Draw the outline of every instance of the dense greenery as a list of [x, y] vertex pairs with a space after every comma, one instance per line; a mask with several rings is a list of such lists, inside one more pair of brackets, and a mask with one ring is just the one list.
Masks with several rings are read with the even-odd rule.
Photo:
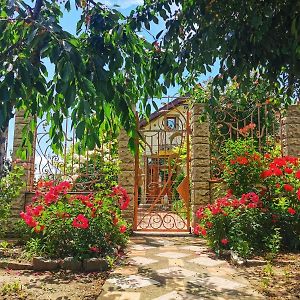
[[7, 172], [4, 177], [0, 177], [0, 236], [3, 236], [6, 232], [8, 228], [9, 220], [11, 209], [11, 204], [20, 194], [21, 189], [25, 186], [24, 179], [24, 171], [23, 167], [18, 166], [14, 166], [12, 170]]
[[168, 60], [168, 65], [161, 66], [159, 71], [167, 69], [167, 81], [173, 82], [174, 74], [179, 78], [188, 70], [190, 79], [196, 81], [199, 75], [210, 72], [213, 65], [218, 61], [220, 62], [219, 75], [215, 79], [215, 83], [226, 84], [227, 80], [236, 76], [240, 82], [247, 82], [253, 70], [259, 73], [268, 81], [274, 83], [277, 88], [287, 87], [292, 92], [299, 93], [300, 73], [299, 37], [300, 29], [300, 1], [288, 0], [264, 1], [247, 1], [243, 2], [236, 0], [223, 1], [219, 0], [214, 1], [208, 0], [146, 0], [145, 4], [132, 13], [132, 17], [138, 24], [143, 23], [150, 28], [151, 21], [156, 22], [159, 15], [164, 21], [166, 28], [157, 37], [157, 44], [166, 51], [161, 56], [161, 63], [171, 54], [172, 59]]
[[[126, 22], [125, 17], [115, 9], [109, 9], [100, 3], [92, 1], [67, 1], [62, 5], [55, 1], [45, 0], [35, 0], [32, 7], [27, 3], [18, 0], [12, 2], [0, 0], [0, 92], [1, 96], [0, 105], [0, 126], [1, 132], [5, 131], [15, 108], [19, 111], [24, 110], [26, 116], [35, 115], [41, 117], [45, 116], [50, 125], [50, 137], [56, 150], [61, 147], [63, 118], [70, 115], [72, 120], [72, 125], [76, 130], [76, 135], [84, 147], [94, 148], [96, 144], [100, 148], [100, 137], [102, 132], [114, 132], [120, 125], [124, 126], [132, 138], [135, 133], [135, 115], [132, 109], [138, 100], [142, 100], [141, 105], [149, 116], [151, 107], [147, 102], [148, 96], [155, 94], [160, 95], [162, 87], [158, 82], [151, 81], [149, 62], [155, 50], [154, 46], [138, 35], [131, 27], [130, 23]], [[63, 15], [63, 10], [70, 11], [72, 5], [81, 11], [81, 16], [77, 23], [77, 34], [73, 35], [60, 26], [60, 21]], [[29, 142], [33, 140], [33, 133], [35, 118], [25, 132]], [[48, 60], [54, 66], [54, 74], [50, 73], [45, 64]], [[131, 147], [135, 143], [131, 139]]]

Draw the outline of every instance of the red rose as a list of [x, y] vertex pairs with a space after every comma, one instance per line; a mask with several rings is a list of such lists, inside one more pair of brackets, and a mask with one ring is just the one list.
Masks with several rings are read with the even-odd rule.
[[292, 189], [294, 189], [292, 185], [288, 184], [284, 184], [283, 188], [285, 189], [283, 190], [290, 192], [294, 190]]
[[297, 192], [297, 196], [299, 201], [300, 201], [300, 187]]
[[200, 231], [200, 227], [197, 223], [195, 227], [194, 226], [194, 230], [193, 230], [195, 235], [199, 235]]
[[264, 155], [265, 159], [270, 159], [271, 157], [272, 156], [268, 153], [267, 153]]
[[292, 214], [290, 215], [295, 215], [296, 214], [296, 210], [290, 207], [289, 207], [287, 211], [288, 211], [288, 213]]
[[286, 174], [290, 174], [294, 172], [293, 171], [291, 168], [285, 168], [284, 171]]
[[227, 238], [223, 238], [221, 241], [221, 242], [223, 245], [227, 245], [228, 243], [228, 239]]
[[121, 225], [119, 229], [120, 232], [123, 233], [127, 230], [127, 227], [125, 225]]
[[72, 225], [72, 226], [78, 228], [87, 229], [89, 226], [89, 222], [87, 218], [85, 216], [81, 214], [80, 214], [73, 220]]
[[300, 170], [299, 170], [295, 173], [295, 177], [298, 179], [300, 179]]

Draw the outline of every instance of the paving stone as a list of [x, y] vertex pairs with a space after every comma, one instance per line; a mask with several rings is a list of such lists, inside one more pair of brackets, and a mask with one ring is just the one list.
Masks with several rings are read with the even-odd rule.
[[112, 292], [108, 293], [105, 295], [100, 295], [100, 297], [96, 300], [106, 300], [104, 299], [113, 300], [111, 299], [120, 300], [143, 300], [145, 299], [141, 298], [141, 293], [139, 292], [125, 292], [121, 291], [123, 292]]
[[129, 247], [129, 250], [133, 249], [132, 250], [140, 251], [152, 249], [153, 249], [157, 248], [153, 246], [143, 245], [136, 244]]
[[176, 259], [185, 257], [191, 255], [189, 254], [184, 253], [180, 252], [182, 253], [178, 252], [163, 252], [165, 253], [160, 253], [155, 255], [158, 256], [167, 258], [171, 258]]
[[133, 260], [133, 264], [143, 266], [143, 265], [147, 265], [152, 264], [158, 262], [158, 260], [150, 259], [152, 258], [140, 257], [132, 257], [131, 260]]
[[194, 281], [189, 281], [194, 285], [198, 285], [202, 287], [206, 287], [209, 289], [216, 290], [221, 292], [225, 290], [235, 290], [246, 287], [244, 286], [246, 285], [239, 282], [227, 279], [222, 277], [216, 276], [209, 276], [207, 277], [203, 277], [198, 279]]
[[125, 263], [113, 271], [109, 276], [103, 287], [103, 291], [97, 300], [184, 300], [259, 300], [264, 298], [252, 289], [248, 281], [238, 274], [240, 273], [225, 261], [218, 259], [213, 259], [207, 255], [212, 252], [202, 243], [201, 239], [190, 237], [185, 237], [181, 238], [177, 237], [153, 237], [145, 236], [145, 239], [140, 238], [138, 242], [133, 239], [134, 243], [129, 244], [127, 255], [128, 259], [125, 260], [135, 263], [135, 265]]
[[161, 269], [157, 270], [157, 273], [166, 277], [169, 277], [174, 278], [174, 277], [178, 278], [182, 278], [189, 277], [197, 275], [197, 273], [193, 271], [185, 269], [181, 267], [177, 266], [172, 266], [174, 267], [170, 267], [163, 269]]
[[188, 294], [184, 292], [180, 292], [175, 291], [168, 293], [161, 296], [157, 298], [153, 299], [154, 300], [200, 300], [205, 298], [199, 298], [198, 296], [196, 297], [192, 295]]
[[197, 252], [208, 252], [208, 251], [207, 247], [200, 246], [190, 245], [192, 246], [188, 246], [180, 247], [180, 249], [185, 250]]
[[128, 275], [130, 276], [126, 276], [111, 278], [106, 281], [114, 285], [115, 285], [119, 288], [124, 289], [133, 289], [145, 287], [157, 284], [159, 284], [160, 283], [156, 281], [149, 278], [138, 275]]
[[204, 266], [209, 267], [213, 267], [223, 265], [228, 263], [225, 261], [220, 260], [216, 260], [212, 259], [207, 256], [200, 256], [200, 257], [190, 260], [187, 262], [193, 263]]

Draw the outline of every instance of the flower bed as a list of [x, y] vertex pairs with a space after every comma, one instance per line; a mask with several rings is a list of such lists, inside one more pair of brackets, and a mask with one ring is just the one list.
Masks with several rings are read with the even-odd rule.
[[27, 251], [35, 255], [52, 258], [74, 257], [80, 259], [95, 257], [104, 257], [108, 255], [115, 255], [118, 250], [126, 244], [128, 236], [128, 226], [125, 220], [121, 216], [121, 211], [128, 207], [130, 200], [126, 190], [118, 186], [114, 187], [109, 194], [100, 193], [93, 195], [75, 194], [70, 196], [71, 184], [68, 182], [62, 182], [55, 186], [51, 181], [41, 183], [35, 194], [34, 201], [31, 205], [27, 206], [25, 211], [20, 214], [23, 221], [30, 230], [30, 238], [26, 244]]

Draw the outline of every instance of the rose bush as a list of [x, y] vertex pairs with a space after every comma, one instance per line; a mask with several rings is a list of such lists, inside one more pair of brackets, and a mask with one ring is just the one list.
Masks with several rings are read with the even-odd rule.
[[261, 252], [274, 252], [281, 248], [285, 248], [293, 250], [300, 249], [300, 172], [299, 159], [291, 156], [279, 157], [268, 153], [262, 156], [251, 145], [251, 141], [244, 140], [242, 141], [231, 141], [227, 143], [228, 158], [226, 162], [226, 169], [224, 173], [224, 180], [230, 189], [225, 197], [219, 199], [214, 203], [198, 209], [197, 216], [199, 221], [194, 228], [194, 233], [205, 237], [213, 249], [217, 252], [223, 249], [232, 249], [244, 257], [248, 257], [253, 254]]
[[34, 254], [42, 255], [53, 258], [59, 258], [71, 256], [80, 258], [111, 255], [119, 248], [125, 246], [128, 236], [128, 226], [121, 216], [121, 210], [125, 210], [129, 206], [130, 199], [125, 189], [119, 186], [115, 186], [109, 194], [104, 195], [103, 193], [94, 195], [76, 194], [70, 194], [71, 184], [68, 182], [62, 182], [55, 186], [51, 181], [39, 183], [39, 187], [35, 194], [32, 204], [27, 206], [25, 211], [20, 214], [21, 218], [31, 230], [31, 240], [28, 241], [27, 246], [35, 245]]
[[263, 167], [262, 158], [261, 154], [256, 150], [255, 141], [251, 139], [240, 139], [236, 141], [230, 140], [226, 142], [225, 146], [222, 151], [225, 158], [224, 163], [224, 171], [222, 176], [229, 189], [233, 191], [236, 196], [240, 196], [244, 193], [248, 191], [256, 191], [256, 186], [260, 181], [260, 175], [262, 171]]

